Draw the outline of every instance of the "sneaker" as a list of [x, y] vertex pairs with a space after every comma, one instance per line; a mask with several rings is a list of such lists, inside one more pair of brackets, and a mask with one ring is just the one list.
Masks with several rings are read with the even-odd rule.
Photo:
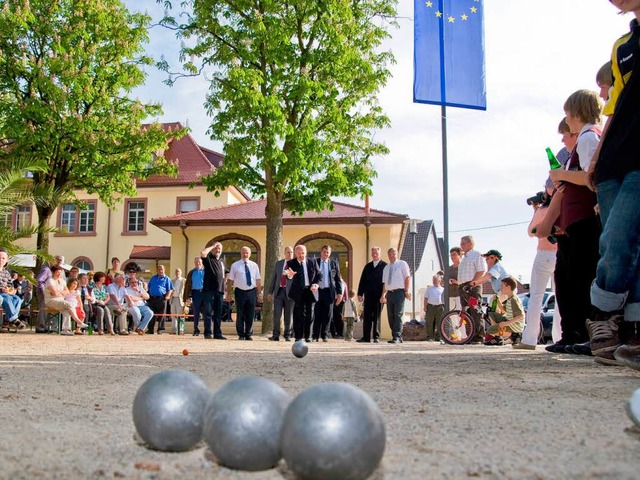
[[613, 366], [623, 366], [623, 364], [617, 360], [614, 356], [614, 351], [608, 350], [604, 350], [594, 355], [594, 361], [600, 365]]
[[590, 339], [591, 351], [596, 356], [602, 352], [609, 352], [613, 353], [620, 345], [620, 340], [618, 335], [619, 323], [622, 316], [614, 312], [603, 312], [594, 308], [595, 312], [594, 319], [592, 320], [587, 319], [586, 324]]
[[536, 350], [536, 346], [535, 345], [531, 345], [520, 342], [512, 344], [512, 348], [518, 350]]
[[60, 335], [67, 336], [73, 336], [74, 334], [74, 333], [68, 330], [64, 331], [61, 331]]
[[487, 346], [503, 346], [504, 344], [504, 339], [500, 337], [493, 337], [491, 340], [487, 341], [484, 342], [484, 345]]
[[[636, 370], [640, 370], [640, 331], [636, 331], [629, 339], [614, 352], [614, 358], [622, 365], [632, 368]], [[634, 328], [637, 326], [640, 327], [640, 323], [633, 322], [635, 323]]]

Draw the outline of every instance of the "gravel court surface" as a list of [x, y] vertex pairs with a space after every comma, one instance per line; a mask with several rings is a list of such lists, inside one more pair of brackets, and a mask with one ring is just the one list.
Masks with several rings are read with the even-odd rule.
[[0, 434], [4, 448], [0, 452], [0, 479], [140, 478], [145, 479], [294, 479], [283, 461], [274, 469], [261, 472], [239, 472], [219, 466], [204, 444], [186, 453], [168, 453], [149, 450], [137, 439], [131, 413], [133, 399], [140, 385], [151, 375], [165, 369], [184, 369], [199, 375], [212, 391], [231, 379], [245, 375], [260, 375], [276, 382], [293, 396], [315, 383], [334, 381], [350, 382], [370, 394], [386, 416], [387, 444], [382, 463], [373, 475], [374, 480], [442, 478], [529, 479], [586, 478], [637, 479], [640, 462], [640, 432], [623, 411], [626, 400], [640, 385], [640, 373], [624, 368], [599, 366], [589, 357], [549, 354], [540, 348], [534, 352], [513, 350], [509, 347], [451, 346], [422, 342], [363, 344], [338, 340], [309, 344], [309, 354], [300, 360], [291, 354], [291, 342], [269, 342], [265, 336], [254, 335], [254, 342], [239, 341], [228, 333], [228, 341], [169, 335], [115, 337], [94, 335], [69, 337], [22, 332], [0, 335]]

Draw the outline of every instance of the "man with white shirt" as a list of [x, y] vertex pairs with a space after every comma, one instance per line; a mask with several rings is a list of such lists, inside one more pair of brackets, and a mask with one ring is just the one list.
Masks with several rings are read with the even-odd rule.
[[240, 251], [241, 255], [241, 259], [234, 263], [230, 269], [227, 283], [228, 285], [228, 296], [227, 300], [230, 300], [231, 290], [233, 286], [236, 306], [236, 329], [240, 340], [253, 340], [253, 323], [255, 316], [255, 309], [261, 289], [261, 278], [258, 265], [254, 262], [250, 260], [251, 251], [249, 247], [243, 246]]
[[331, 252], [331, 247], [325, 244], [321, 249], [320, 258], [316, 259], [317, 267], [321, 274], [321, 279], [318, 284], [318, 297], [315, 306], [312, 339], [317, 342], [321, 337], [323, 342], [327, 342], [328, 338], [330, 325], [333, 317], [333, 307], [334, 303], [340, 303], [342, 299], [343, 286], [338, 265], [336, 261], [330, 258]]
[[115, 325], [117, 322], [117, 328], [120, 335], [129, 335], [128, 328], [127, 312], [128, 308], [126, 301], [126, 294], [125, 279], [123, 274], [119, 273], [114, 276], [113, 282], [106, 288], [109, 294], [109, 298], [107, 305], [112, 314]]
[[[465, 308], [468, 304], [469, 298], [475, 297], [480, 304], [481, 296], [481, 285], [476, 285], [471, 282], [477, 282], [486, 273], [486, 262], [480, 253], [474, 249], [474, 240], [472, 236], [463, 236], [460, 242], [460, 246], [464, 253], [463, 257], [458, 268], [458, 276], [457, 283], [459, 287], [459, 291], [462, 308]], [[485, 327], [480, 313], [473, 308], [469, 310], [475, 324], [477, 333], [470, 343], [484, 343]]]
[[146, 303], [149, 298], [149, 295], [141, 284], [135, 277], [135, 271], [130, 279], [129, 285], [126, 289], [126, 294], [125, 299], [128, 306], [128, 313], [130, 313], [133, 319], [134, 327], [135, 332], [140, 335], [144, 335], [146, 329], [154, 313]]
[[408, 265], [405, 261], [397, 259], [397, 249], [392, 247], [388, 251], [389, 264], [384, 267], [383, 274], [383, 291], [380, 301], [387, 304], [387, 313], [389, 325], [392, 333], [392, 339], [388, 342], [395, 344], [403, 342], [402, 337], [402, 328], [403, 324], [402, 319], [404, 308], [405, 299], [410, 301], [411, 273]]
[[370, 343], [373, 338], [373, 343], [379, 343], [380, 331], [380, 319], [382, 307], [380, 300], [383, 289], [383, 271], [387, 263], [381, 259], [381, 248], [376, 246], [371, 248], [371, 255], [372, 261], [365, 266], [361, 275], [357, 293], [359, 302], [363, 303], [363, 337], [356, 342], [361, 343]]
[[308, 342], [310, 341], [310, 331], [313, 318], [313, 306], [316, 300], [315, 294], [318, 288], [318, 284], [321, 280], [321, 274], [317, 267], [317, 263], [307, 257], [307, 251], [305, 245], [297, 245], [295, 248], [295, 258], [287, 262], [287, 275], [292, 281], [288, 295], [295, 303], [293, 316], [294, 326], [294, 335], [296, 341], [304, 339]]

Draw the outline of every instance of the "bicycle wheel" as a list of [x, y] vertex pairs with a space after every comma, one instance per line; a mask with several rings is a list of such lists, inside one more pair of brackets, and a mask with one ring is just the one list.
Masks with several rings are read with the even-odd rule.
[[440, 330], [442, 339], [447, 343], [453, 345], [460, 345], [468, 343], [475, 336], [475, 327], [474, 323], [467, 313], [459, 310], [450, 311], [442, 318]]

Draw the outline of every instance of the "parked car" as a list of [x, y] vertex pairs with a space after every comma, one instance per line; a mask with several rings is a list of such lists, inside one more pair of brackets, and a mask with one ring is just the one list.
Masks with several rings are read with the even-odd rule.
[[[555, 308], [555, 294], [551, 291], [546, 291], [543, 297], [542, 308], [540, 318], [542, 325], [539, 342], [544, 344], [552, 340], [552, 327]], [[528, 308], [528, 304], [530, 299], [529, 293], [517, 294], [523, 305], [526, 314]]]

